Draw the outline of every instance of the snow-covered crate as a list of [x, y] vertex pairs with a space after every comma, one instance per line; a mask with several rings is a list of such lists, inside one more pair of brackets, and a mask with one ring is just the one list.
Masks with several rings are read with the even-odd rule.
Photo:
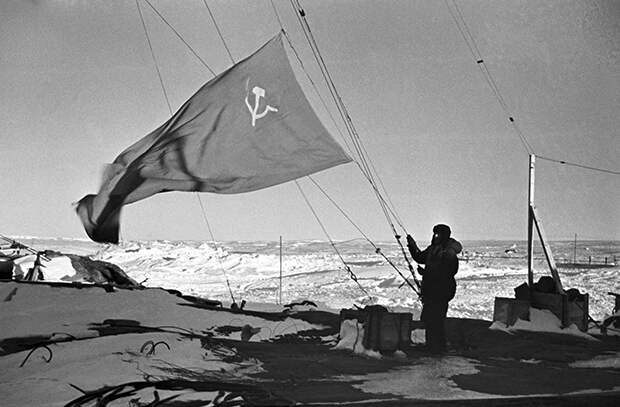
[[567, 301], [567, 325], [575, 324], [582, 332], [587, 332], [589, 321], [589, 294], [586, 293], [581, 296], [584, 298], [577, 298], [573, 299], [569, 298]]
[[355, 319], [359, 322], [364, 324], [364, 333], [363, 344], [366, 349], [387, 353], [393, 352], [397, 350], [405, 350], [410, 344], [410, 340], [412, 325], [412, 313], [395, 313], [387, 311], [379, 307], [362, 310], [343, 309], [340, 313], [340, 317], [341, 325], [344, 320]]
[[567, 294], [544, 293], [532, 291], [531, 296], [531, 306], [535, 308], [549, 310], [561, 320], [564, 328], [574, 324], [582, 331], [587, 331], [588, 327], [589, 299], [589, 294], [584, 294], [570, 299]]
[[520, 300], [512, 298], [495, 297], [494, 307], [493, 322], [498, 321], [503, 323], [508, 326], [513, 325], [517, 319], [529, 320], [529, 312], [530, 302], [526, 300]]

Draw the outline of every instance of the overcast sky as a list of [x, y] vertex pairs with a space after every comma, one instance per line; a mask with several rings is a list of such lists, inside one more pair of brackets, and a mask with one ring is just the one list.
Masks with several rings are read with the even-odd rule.
[[[450, 223], [455, 236], [462, 239], [526, 239], [528, 154], [480, 72], [443, 1], [310, 1], [303, 2], [311, 28], [346, 106], [407, 230], [422, 240], [428, 239], [433, 223]], [[121, 151], [168, 119], [169, 114], [134, 0], [57, 0], [21, 1], [5, 0], [0, 1], [0, 168], [1, 182], [0, 233], [7, 235], [86, 237], [70, 203], [98, 189], [103, 164], [112, 161]], [[620, 172], [620, 1], [458, 1], [457, 3], [512, 115], [536, 154]], [[536, 203], [549, 238], [620, 239], [620, 176], [538, 160], [536, 178]], [[216, 240], [324, 239], [323, 232], [292, 182], [257, 192], [229, 196], [201, 193]], [[126, 207], [121, 218], [123, 239], [210, 239], [194, 193], [165, 193]], [[173, 111], [212, 76], [144, 1], [139, 0]], [[269, 1], [207, 0], [236, 61], [252, 53], [280, 29]], [[391, 232], [369, 186], [353, 163], [316, 174], [316, 180], [368, 235], [377, 240], [389, 239]], [[202, 0], [150, 0], [216, 73], [231, 65]], [[333, 115], [337, 114], [288, 0], [274, 0], [284, 26]], [[301, 183], [333, 239], [349, 239], [361, 236], [309, 181]], [[338, 141], [343, 141], [304, 75], [298, 76], [301, 84], [322, 120]], [[300, 73], [299, 64], [292, 58], [292, 65]]]

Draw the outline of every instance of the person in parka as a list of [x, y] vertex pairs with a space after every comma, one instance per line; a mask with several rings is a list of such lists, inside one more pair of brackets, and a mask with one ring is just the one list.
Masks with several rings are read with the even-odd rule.
[[422, 275], [421, 296], [423, 304], [421, 319], [425, 323], [426, 337], [426, 346], [431, 353], [443, 353], [446, 349], [445, 324], [449, 301], [454, 298], [456, 290], [456, 282], [454, 277], [458, 270], [459, 265], [457, 255], [462, 249], [461, 243], [450, 237], [451, 233], [449, 226], [442, 224], [434, 225], [431, 245], [424, 250], [420, 250], [412, 237], [407, 234], [407, 246], [413, 258], [417, 263], [426, 265], [424, 267], [418, 266], [418, 272]]

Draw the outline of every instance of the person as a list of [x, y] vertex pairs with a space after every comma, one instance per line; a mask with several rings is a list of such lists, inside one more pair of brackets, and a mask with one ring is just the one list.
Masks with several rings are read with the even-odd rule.
[[456, 282], [454, 277], [458, 270], [458, 260], [457, 255], [462, 249], [461, 243], [451, 237], [451, 231], [449, 226], [442, 224], [434, 225], [431, 243], [425, 250], [420, 250], [412, 236], [407, 234], [407, 245], [412, 257], [417, 263], [425, 265], [425, 267], [418, 266], [418, 272], [422, 275], [421, 294], [423, 305], [421, 319], [424, 323], [426, 332], [426, 346], [431, 353], [443, 353], [446, 349], [445, 324], [449, 301], [454, 298], [456, 290]]

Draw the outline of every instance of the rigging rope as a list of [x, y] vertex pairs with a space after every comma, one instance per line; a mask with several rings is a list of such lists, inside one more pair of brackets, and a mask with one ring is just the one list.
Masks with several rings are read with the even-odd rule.
[[[391, 214], [395, 213], [394, 208], [390, 206], [383, 197], [384, 194], [389, 197], [382, 181], [381, 184], [384, 190], [382, 194], [375, 180], [380, 178], [371, 160], [355, 127], [348, 111], [335, 85], [324, 60], [321, 54], [309, 24], [306, 19], [306, 14], [298, 0], [290, 0], [290, 3], [301, 26], [305, 37], [308, 42], [334, 101], [348, 131], [360, 161], [362, 172], [370, 183], [374, 191], [387, 222], [391, 228], [396, 239], [400, 247], [403, 256], [413, 277], [415, 278], [413, 267], [400, 240], [400, 236], [392, 220]], [[396, 219], [400, 224], [401, 228], [407, 233], [403, 224]]]
[[140, 5], [139, 0], [136, 0], [136, 4], [139, 14], [140, 18], [147, 40], [150, 51], [156, 70], [159, 80], [164, 96], [166, 102], [171, 116], [172, 114], [172, 110], [170, 102], [164, 85], [158, 62], [156, 58], [148, 32], [144, 19]]
[[533, 154], [534, 150], [517, 124], [506, 103], [493, 76], [485, 63], [481, 53], [478, 48], [475, 40], [465, 21], [465, 20], [455, 0], [451, 0], [454, 7], [450, 7], [449, 0], [444, 1], [458, 29], [483, 76], [497, 100], [500, 106], [507, 116], [510, 123], [513, 127], [523, 146], [528, 154]]
[[[346, 115], [338, 101], [334, 91], [321, 63], [318, 53], [315, 49], [311, 39], [306, 31], [306, 28], [302, 19], [298, 14], [298, 10], [295, 6], [292, 0], [290, 1], [297, 19], [301, 26], [305, 37], [310, 46], [312, 53], [315, 58], [323, 76], [328, 86], [328, 89], [335, 103], [339, 113], [347, 130], [355, 148], [358, 158], [356, 162], [368, 180], [372, 183], [367, 171], [367, 169], [364, 165], [363, 155], [360, 153], [359, 148], [354, 137], [348, 121], [346, 119]], [[295, 53], [299, 61], [301, 61], [296, 51]], [[289, 43], [293, 49], [292, 44], [289, 38]]]
[[[350, 277], [369, 298], [371, 298], [367, 291], [362, 287], [357, 278], [357, 277], [346, 263], [327, 232], [327, 231], [311, 204], [303, 192], [303, 191], [297, 181], [295, 182], [304, 199], [311, 210], [315, 218], [323, 230], [329, 241], [348, 272]], [[210, 9], [206, 0], [203, 1], [216, 28], [223, 45], [227, 51], [232, 63], [235, 63], [229, 48]], [[277, 10], [272, 2], [273, 8], [279, 23], [281, 26], [281, 21], [277, 14]], [[204, 207], [203, 209], [203, 215], [204, 213]], [[205, 221], [208, 223], [205, 217]], [[283, 27], [282, 30], [284, 32]], [[211, 231], [210, 226], [209, 229]]]
[[[200, 196], [196, 191], [196, 195], [202, 211], [203, 218], [206, 224], [211, 237], [212, 243], [215, 247], [217, 252], [218, 247], [211, 228], [210, 224], [206, 215], [206, 212]], [[216, 252], [216, 256], [219, 262], [221, 270], [223, 271], [226, 281], [227, 286], [233, 303], [236, 303], [230, 284], [229, 280], [226, 273], [220, 256]]]
[[309, 26], [305, 18], [305, 13], [297, 0], [297, 7], [294, 3], [294, 0], [290, 0], [290, 2], [307, 41], [315, 58], [323, 76], [328, 86], [328, 89], [333, 99], [350, 136], [363, 169], [362, 170], [371, 184], [375, 187], [373, 178], [366, 159], [360, 147], [360, 141], [351, 119], [339, 95], [316, 43]]
[[197, 53], [185, 40], [178, 32], [165, 18], [150, 2], [149, 0], [144, 0], [160, 18], [174, 33], [186, 46], [190, 51], [209, 71], [213, 76], [216, 76], [215, 72], [212, 69]]
[[[371, 185], [376, 195], [382, 209], [398, 243], [409, 270], [417, 286], [421, 287], [412, 266], [400, 241], [400, 236], [397, 232], [390, 218], [390, 214], [394, 217], [406, 234], [406, 229], [398, 216], [392, 208], [394, 206], [381, 179], [380, 179], [372, 161], [368, 158], [371, 167], [374, 171], [392, 207], [386, 202], [373, 179], [365, 157], [369, 155], [360, 140], [345, 106], [338, 94], [334, 84], [329, 74], [312, 35], [308, 24], [306, 23], [309, 34], [306, 32], [304, 24], [297, 12], [299, 9], [300, 15], [305, 16], [305, 13], [301, 7], [296, 8], [291, 0], [291, 4], [308, 42], [317, 61], [333, 98], [350, 135], [359, 157], [355, 162]], [[281, 29], [284, 33], [287, 40], [299, 62], [302, 69], [308, 78], [339, 133], [344, 140], [346, 145], [351, 153], [351, 150], [320, 93], [316, 85], [307, 71], [298, 53], [283, 27], [275, 6], [272, 0], [272, 5]], [[388, 262], [419, 296], [420, 294], [402, 274], [393, 262], [388, 258], [368, 239], [375, 248], [376, 253], [381, 254]], [[335, 205], [335, 203], [323, 190], [322, 191]], [[342, 213], [349, 219], [347, 215]], [[358, 227], [359, 231], [364, 235]]]
[[343, 215], [358, 231], [376, 250], [377, 246], [374, 243], [359, 227], [350, 217], [331, 197], [318, 183], [312, 176], [308, 175], [307, 177], [326, 197]]
[[[270, 0], [277, 21], [283, 34], [290, 46], [307, 78], [310, 82], [315, 92], [319, 98], [327, 113], [335, 126], [350, 154], [353, 155], [351, 148], [336, 122], [324, 99], [318, 89], [314, 81], [307, 71], [298, 53], [284, 28], [278, 12], [273, 0]], [[311, 210], [319, 224], [330, 241], [332, 246], [340, 258], [349, 274], [350, 278], [357, 283], [361, 290], [368, 295], [368, 294], [360, 284], [357, 279], [357, 278], [343, 259], [319, 218], [297, 181], [295, 181], [299, 190], [307, 204]], [[370, 243], [368, 238], [353, 222], [348, 216], [341, 211], [345, 216], [358, 230]], [[318, 185], [309, 175], [308, 177], [318, 186]], [[331, 198], [322, 190], [322, 191], [331, 201]], [[358, 165], [360, 164], [356, 161], [355, 161]]]
[[576, 163], [574, 163], [562, 160], [555, 159], [542, 156], [536, 155], [536, 157], [544, 160], [570, 166], [573, 166], [594, 171], [595, 171], [612, 174], [615, 175], [620, 175], [620, 172], [611, 170], [594, 167], [584, 165]]
[[359, 227], [343, 209], [335, 201], [311, 176], [307, 176], [314, 184], [326, 197], [341, 213], [360, 233], [369, 243], [374, 249], [376, 254], [378, 254], [384, 258], [392, 268], [394, 268], [397, 272], [413, 290], [420, 297], [420, 292], [421, 284], [413, 272], [412, 273], [413, 279], [417, 287], [417, 289], [413, 286], [407, 278], [403, 275], [394, 262], [390, 259], [382, 252], [381, 248], [376, 245]]
[[[415, 281], [418, 283], [409, 260], [406, 255], [399, 236], [391, 219], [390, 214], [394, 217], [403, 229], [405, 229], [394, 210], [383, 197], [374, 178], [378, 178], [387, 197], [387, 192], [383, 183], [380, 179], [356, 130], [344, 103], [339, 95], [325, 64], [309, 26], [305, 18], [305, 14], [297, 1], [302, 19], [295, 13], [301, 24], [305, 35], [318, 62], [326, 82], [347, 129], [359, 158], [356, 162], [373, 188], [386, 218], [392, 229]], [[157, 9], [148, 0], [144, 0], [202, 64], [215, 76], [215, 72], [210, 67], [182, 37]], [[172, 115], [172, 110], [158, 65], [144, 21], [138, 0], [136, 0], [144, 29], [155, 64], [167, 104]], [[359, 283], [356, 277], [341, 256], [320, 220], [296, 181], [301, 192], [334, 248], [344, 264], [351, 277], [368, 296], [368, 294]], [[203, 0], [223, 44], [226, 49], [231, 60], [234, 64], [234, 60], [206, 0]], [[284, 30], [273, 0], [271, 3], [281, 28], [302, 66], [301, 60]], [[205, 222], [209, 230], [212, 240], [215, 245], [215, 240], [206, 215], [200, 196], [196, 193]], [[376, 252], [384, 257], [406, 281], [414, 291], [418, 292], [391, 261], [376, 247]], [[333, 121], [335, 121], [314, 83], [304, 69], [307, 75]], [[220, 259], [218, 258], [228, 286], [231, 297], [234, 300], [229, 281]], [[350, 149], [344, 137], [346, 147]], [[294, 8], [293, 0], [290, 1]], [[336, 126], [341, 136], [340, 129]]]
[[[360, 163], [360, 159], [356, 159], [355, 155], [351, 147], [347, 141], [326, 102], [319, 90], [315, 82], [309, 74], [296, 48], [293, 44], [291, 40], [283, 26], [273, 0], [270, 0], [279, 25], [288, 43], [303, 71], [310, 83], [314, 91], [335, 127], [350, 155], [353, 156], [355, 164], [356, 164], [364, 176], [371, 184], [373, 191], [378, 190], [369, 177], [365, 169]], [[392, 208], [388, 204], [387, 208], [402, 229], [407, 233], [402, 221]], [[387, 190], [379, 177], [380, 184], [387, 195]], [[388, 194], [387, 198], [391, 206], [395, 207]], [[375, 173], [378, 173], [372, 162], [370, 162], [372, 168]], [[363, 147], [363, 152], [368, 155], [367, 151]], [[384, 200], [382, 196], [378, 198]]]
[[36, 255], [40, 254], [41, 257], [45, 260], [50, 261], [51, 259], [45, 255], [44, 251], [39, 251], [34, 249], [11, 238], [0, 234], [0, 239], [4, 240], [12, 245], [12, 249], [14, 245], [16, 247], [15, 248], [19, 249], [23, 248], [31, 253]]
[[[527, 153], [535, 155], [540, 158], [549, 161], [590, 170], [616, 175], [620, 175], [620, 172], [569, 162], [565, 160], [554, 159], [537, 155], [518, 125], [510, 112], [506, 103], [493, 76], [484, 61], [483, 57], [458, 5], [455, 0], [444, 0], [447, 7], [459, 31], [483, 75], [484, 78], [491, 89], [501, 107], [508, 117], [508, 119], [521, 141]], [[453, 2], [451, 7], [449, 1]]]
[[283, 25], [276, 7], [273, 0], [270, 0], [271, 5], [277, 20], [280, 27], [283, 32], [284, 32], [284, 30]]
[[326, 229], [307, 197], [298, 181], [294, 180], [295, 183], [300, 193], [317, 221], [334, 250], [344, 265], [345, 269], [349, 274], [350, 279], [354, 281], [358, 286], [362, 292], [367, 295], [369, 299], [373, 299], [363, 286], [359, 283], [358, 278], [353, 272], [342, 256]]
[[214, 17], [209, 6], [208, 5], [207, 0], [203, 0], [205, 6], [213, 22], [219, 36], [225, 48], [232, 63], [234, 64], [235, 62], [230, 50], [226, 43], [224, 39], [221, 31]]
[[[350, 155], [354, 156], [353, 152], [335, 119], [327, 105], [322, 95], [319, 91], [314, 81], [305, 68], [305, 66], [292, 42], [283, 26], [280, 27], [287, 41], [298, 61], [302, 69], [319, 99], [345, 145]], [[353, 161], [359, 166], [357, 159]], [[279, 17], [278, 20], [280, 22]]]
[[[375, 169], [373, 174], [374, 166], [366, 150], [347, 109], [337, 89], [325, 62], [321, 54], [309, 24], [306, 19], [306, 14], [298, 0], [290, 0], [305, 37], [308, 42], [323, 76], [328, 86], [328, 88], [350, 136], [358, 156], [362, 171], [371, 185], [376, 195], [388, 223], [391, 227], [395, 235], [397, 235], [391, 216], [395, 211], [386, 201], [383, 197], [374, 178], [379, 178], [378, 174]], [[383, 193], [387, 196], [387, 191], [384, 189]]]
[[[289, 37], [283, 26], [280, 27], [286, 39], [303, 71], [310, 83], [315, 93], [319, 98], [320, 101], [335, 127], [351, 156], [354, 156], [353, 152], [337, 123], [333, 115], [327, 105], [321, 93], [320, 93], [316, 84], [306, 69], [304, 64], [300, 57], [298, 52]], [[358, 167], [364, 176], [371, 184], [373, 190], [377, 190], [368, 177], [358, 159], [354, 159], [354, 162]], [[397, 214], [388, 206], [388, 209], [392, 215], [397, 221], [406, 234], [406, 229]], [[386, 189], [380, 178], [379, 180], [384, 190]], [[388, 196], [391, 205], [394, 206], [391, 201]], [[277, 21], [281, 24], [279, 17]], [[274, 11], [277, 12], [274, 5]], [[381, 195], [379, 198], [384, 199]]]
[[[392, 201], [390, 196], [387, 191], [387, 189], [384, 184], [382, 178], [378, 177], [378, 172], [375, 167], [373, 161], [368, 161], [371, 167], [375, 174], [377, 174], [377, 179], [384, 192], [385, 195], [388, 201], [386, 204], [388, 210], [405, 233], [407, 233], [406, 227], [404, 225], [401, 219], [398, 215], [392, 208], [396, 208]], [[366, 148], [362, 143], [362, 148], [367, 157], [368, 155]], [[383, 199], [383, 195], [380, 195], [380, 198]], [[387, 204], [389, 201], [389, 206]]]
[[[155, 53], [154, 52], [145, 22], [143, 16], [139, 2], [139, 0], [136, 0], [136, 3], [144, 31], [159, 79], [162, 90], [171, 116], [174, 115], [171, 106], [164, 84]], [[214, 245], [217, 251], [218, 247], [217, 245], [209, 223], [206, 214], [202, 201], [197, 191], [195, 194], [202, 210], [202, 214], [211, 237], [213, 245]], [[230, 284], [229, 279], [219, 256], [217, 256], [222, 271], [225, 277], [226, 283], [233, 303], [235, 303], [235, 299]], [[148, 0], [145, 0], [151, 7], [174, 32], [178, 34], [174, 28], [170, 26], [160, 13], [150, 4]], [[203, 63], [211, 73], [215, 76], [214, 72], [210, 68], [203, 60]], [[182, 38], [181, 39], [184, 43], [189, 46]]]

